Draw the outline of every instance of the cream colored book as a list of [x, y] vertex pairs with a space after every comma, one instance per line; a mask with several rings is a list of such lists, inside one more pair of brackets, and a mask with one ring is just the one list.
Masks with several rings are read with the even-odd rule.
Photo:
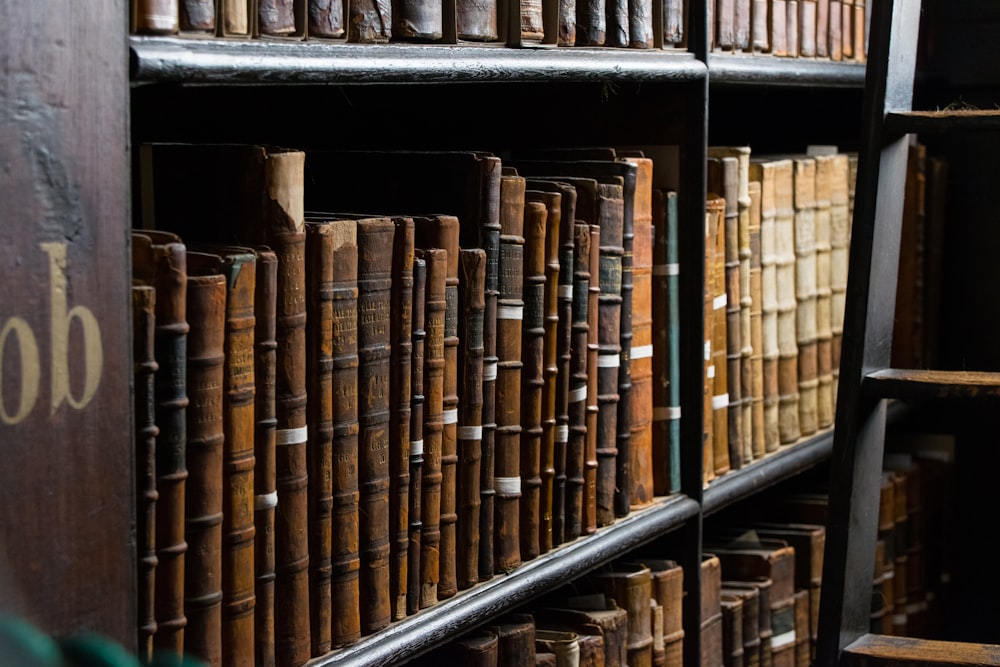
[[814, 158], [801, 156], [794, 159], [794, 243], [795, 254], [796, 334], [798, 346], [799, 408], [800, 435], [811, 435], [818, 430], [817, 308], [816, 212], [815, 182], [816, 178], [816, 162]]
[[831, 242], [832, 186], [835, 155], [825, 147], [817, 147], [814, 157], [816, 162], [815, 191], [816, 307], [817, 389], [817, 422], [819, 428], [827, 428], [833, 424], [832, 375], [832, 299], [831, 276], [832, 247]]

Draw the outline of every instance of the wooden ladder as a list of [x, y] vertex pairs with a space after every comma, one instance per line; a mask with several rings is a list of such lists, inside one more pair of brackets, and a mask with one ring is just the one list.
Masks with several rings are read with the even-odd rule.
[[911, 110], [921, 7], [920, 0], [873, 0], [863, 111], [863, 135], [860, 149], [851, 244], [844, 333], [830, 479], [829, 513], [815, 667], [868, 667], [958, 664], [1000, 665], [1000, 646], [868, 635], [872, 595], [871, 584], [876, 546], [879, 497], [888, 399], [964, 399], [1000, 396], [1000, 373], [896, 369], [890, 367], [892, 336], [909, 140], [908, 134], [1000, 131], [1000, 111], [923, 112]]

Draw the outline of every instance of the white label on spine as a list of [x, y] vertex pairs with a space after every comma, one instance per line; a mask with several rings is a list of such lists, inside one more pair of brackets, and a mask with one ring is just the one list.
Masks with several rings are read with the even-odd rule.
[[708, 379], [713, 379], [715, 376], [715, 366], [710, 364], [707, 368], [706, 373]]
[[560, 285], [559, 288], [559, 297], [564, 300], [571, 300], [573, 296], [573, 285]]
[[772, 650], [776, 650], [795, 643], [796, 635], [794, 629], [772, 637], [771, 642]]
[[651, 358], [653, 355], [653, 344], [632, 347], [630, 352], [632, 360], [647, 358]]
[[712, 410], [718, 410], [727, 407], [729, 404], [729, 393], [718, 395], [713, 396], [712, 401]]
[[668, 407], [655, 407], [653, 417], [654, 421], [667, 421], [676, 420], [681, 418], [681, 408], [678, 406], [670, 406]]
[[497, 362], [489, 362], [483, 364], [483, 381], [492, 381], [496, 380], [497, 376]]
[[448, 410], [444, 410], [442, 414], [442, 423], [446, 425], [449, 424], [453, 424], [457, 423], [458, 419], [458, 409], [450, 409]]
[[711, 341], [706, 339], [704, 346], [704, 360], [711, 360]]
[[577, 403], [586, 400], [587, 396], [587, 387], [588, 386], [584, 385], [580, 387], [569, 392], [568, 402], [571, 404]]
[[482, 440], [482, 426], [460, 426], [457, 430], [457, 438], [460, 440]]
[[680, 271], [680, 267], [678, 263], [670, 263], [666, 264], [658, 264], [654, 265], [652, 270], [654, 276], [672, 276], [679, 275]]
[[718, 310], [724, 308], [728, 304], [727, 294], [723, 293], [715, 297], [713, 301], [713, 309]]
[[620, 356], [617, 352], [613, 354], [599, 354], [597, 366], [600, 368], [617, 368], [620, 364]]
[[276, 507], [278, 503], [278, 495], [276, 491], [270, 493], [261, 495], [256, 495], [254, 498], [254, 507], [255, 511], [259, 511]]
[[504, 494], [509, 495], [520, 494], [521, 490], [521, 477], [494, 477], [494, 485], [495, 491], [499, 494]]
[[413, 456], [423, 455], [423, 438], [418, 440], [414, 440], [410, 442], [410, 455]]
[[555, 442], [564, 443], [568, 442], [569, 428], [567, 424], [561, 424], [556, 426], [554, 436]]
[[523, 319], [523, 306], [498, 306], [497, 313], [497, 319], [506, 320], [517, 320], [519, 321]]
[[308, 427], [302, 427], [293, 429], [280, 429], [276, 430], [276, 445], [292, 445], [304, 443], [308, 440]]

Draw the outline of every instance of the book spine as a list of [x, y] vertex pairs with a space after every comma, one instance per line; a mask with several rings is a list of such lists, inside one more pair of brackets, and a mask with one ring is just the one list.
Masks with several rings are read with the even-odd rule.
[[817, 273], [815, 184], [816, 164], [813, 158], [794, 159], [794, 240], [795, 258], [796, 334], [798, 346], [799, 372], [799, 423], [801, 435], [810, 435], [818, 430], [818, 414], [817, 315]]
[[714, 449], [714, 415], [713, 404], [715, 377], [715, 367], [713, 361], [713, 346], [715, 315], [714, 310], [715, 289], [714, 284], [714, 271], [716, 243], [713, 233], [717, 229], [720, 199], [709, 195], [707, 199], [704, 236], [703, 322], [704, 343], [703, 406], [702, 478], [705, 485], [715, 478]]
[[557, 45], [563, 47], [568, 47], [575, 46], [576, 42], [576, 4], [575, 0], [560, 0], [558, 4], [557, 12]]
[[538, 41], [542, 40], [544, 36], [543, 15], [542, 4], [541, 0], [523, 0], [520, 4], [520, 13], [521, 39], [524, 41]]
[[605, 15], [606, 4], [605, 0], [578, 0], [576, 17], [577, 29], [577, 46], [604, 46], [606, 42], [607, 30], [607, 21]]
[[335, 220], [329, 223], [332, 234], [331, 262], [333, 269], [332, 300], [332, 358], [333, 433], [331, 463], [332, 501], [331, 604], [331, 647], [337, 648], [357, 641], [361, 635], [360, 605], [359, 458], [358, 347], [358, 255], [356, 222], [349, 220]]
[[799, 55], [806, 57], [815, 57], [817, 54], [817, 42], [816, 38], [817, 26], [817, 16], [818, 10], [816, 0], [799, 0], [798, 32], [799, 36]]
[[786, 25], [787, 57], [797, 57], [800, 52], [799, 13], [799, 0], [786, 0]]
[[628, 47], [633, 48], [649, 49], [653, 47], [653, 9], [651, 0], [628, 0]]
[[347, 42], [352, 43], [387, 43], [391, 37], [392, 17], [392, 9], [390, 0], [347, 0]]
[[828, 39], [828, 50], [829, 58], [833, 61], [841, 61], [843, 57], [842, 18], [842, 4], [841, 0], [830, 0]]
[[839, 377], [841, 345], [843, 333], [846, 298], [850, 220], [848, 206], [848, 192], [849, 160], [847, 154], [839, 153], [835, 157], [831, 190], [830, 244], [831, 248], [830, 262], [831, 314], [831, 398], [835, 409]]
[[486, 252], [480, 249], [463, 249], [460, 253], [459, 305], [461, 313], [459, 339], [458, 393], [462, 398], [459, 404], [457, 439], [458, 455], [458, 472], [456, 482], [457, 512], [458, 516], [456, 562], [457, 584], [460, 589], [470, 588], [479, 581], [479, 531], [482, 500], [480, 487], [482, 458], [483, 360], [484, 355], [483, 334], [485, 303]]
[[[600, 468], [598, 423], [601, 409], [599, 398], [600, 314], [599, 300], [602, 292], [600, 283], [601, 249], [601, 226], [592, 223], [589, 227], [590, 244], [589, 266], [591, 271], [587, 299], [588, 334], [587, 351], [587, 381], [585, 397], [587, 403], [586, 442], [584, 465], [586, 483], [584, 489], [584, 511], [583, 534], [594, 534], [599, 526], [598, 489], [600, 485]], [[598, 276], [593, 275], [596, 269]]]
[[629, 5], [628, 0], [605, 0], [606, 20], [606, 39], [605, 46], [614, 47], [627, 47], [629, 42]]
[[450, 216], [437, 216], [440, 244], [447, 251], [446, 298], [444, 341], [445, 366], [444, 371], [443, 419], [441, 467], [442, 475], [441, 498], [441, 536], [438, 599], [448, 599], [457, 593], [456, 553], [457, 547], [457, 502], [456, 498], [458, 458], [457, 437], [459, 400], [458, 395], [458, 361], [460, 341], [458, 335], [459, 302], [458, 295], [460, 264], [459, 237], [459, 220]]
[[739, 276], [740, 285], [739, 296], [740, 318], [740, 380], [742, 444], [742, 458], [744, 464], [751, 462], [755, 457], [753, 451], [753, 419], [752, 415], [753, 393], [751, 310], [752, 304], [750, 274], [751, 258], [750, 225], [749, 165], [750, 151], [749, 147], [737, 147], [732, 149], [738, 161], [737, 185]]
[[751, 51], [756, 52], [767, 53], [771, 51], [771, 45], [769, 37], [768, 23], [769, 11], [769, 4], [768, 0], [752, 0], [751, 27]]
[[727, 204], [724, 198], [709, 199], [708, 208], [712, 213], [710, 240], [713, 246], [712, 264], [706, 267], [706, 275], [711, 274], [712, 324], [711, 355], [712, 359], [711, 398], [713, 457], [714, 475], [719, 476], [730, 471], [734, 462], [730, 460], [729, 380], [728, 365], [727, 297], [725, 268], [725, 213]]
[[764, 457], [766, 450], [765, 409], [764, 396], [763, 315], [761, 237], [761, 185], [759, 181], [752, 181], [748, 186], [750, 202], [749, 213], [749, 243], [751, 251], [749, 274], [749, 282], [751, 298], [750, 316], [751, 324], [751, 398], [751, 446], [753, 458], [758, 459]]
[[580, 536], [583, 532], [587, 478], [586, 461], [587, 427], [588, 345], [589, 332], [588, 309], [590, 278], [590, 227], [586, 223], [574, 222], [573, 227], [574, 232], [573, 277], [570, 363], [569, 367], [568, 408], [569, 428], [566, 457], [566, 513], [565, 538], [570, 540]]
[[663, 20], [664, 22], [664, 43], [672, 45], [679, 45], [683, 42], [685, 33], [684, 27], [685, 15], [685, 9], [683, 0], [666, 0], [664, 8]]
[[[615, 426], [616, 432], [615, 484], [613, 502], [614, 517], [623, 517], [629, 513], [631, 505], [630, 495], [633, 471], [632, 466], [630, 417], [632, 396], [631, 361], [633, 303], [635, 218], [638, 176], [636, 167], [634, 175], [625, 178], [634, 180], [622, 188], [622, 217], [621, 298], [618, 341], [619, 349], [617, 417]], [[644, 468], [649, 469], [648, 460]]]
[[414, 221], [410, 218], [396, 218], [393, 240], [390, 332], [391, 340], [390, 375], [390, 419], [389, 426], [390, 448], [390, 550], [389, 592], [392, 620], [402, 620], [407, 614], [407, 591], [408, 573], [410, 465], [411, 453], [410, 437], [411, 413], [413, 290], [414, 238]]
[[523, 560], [533, 559], [541, 553], [539, 535], [542, 522], [541, 480], [541, 456], [543, 433], [543, 413], [545, 332], [544, 301], [546, 284], [545, 265], [545, 244], [547, 211], [544, 203], [527, 199], [524, 206], [523, 304], [523, 317], [521, 323], [522, 368], [521, 373], [521, 410], [520, 465], [521, 491], [519, 522], [520, 552]]
[[[396, 0], [391, 3], [391, 13], [393, 22], [391, 36], [396, 40], [424, 42], [439, 40], [443, 34], [443, 3], [439, 0], [428, 1]], [[471, 22], [474, 30], [481, 21], [477, 21], [478, 16], [469, 16], [468, 3], [458, 2], [455, 7], [455, 15], [456, 23], [466, 25]]]
[[256, 282], [254, 298], [255, 325], [254, 332], [254, 370], [256, 390], [254, 405], [255, 424], [254, 435], [255, 468], [254, 472], [255, 578], [255, 616], [254, 664], [260, 667], [273, 667], [275, 663], [274, 642], [274, 591], [275, 569], [274, 525], [277, 500], [275, 469], [275, 435], [276, 427], [275, 406], [277, 277], [278, 271], [277, 258], [273, 250], [261, 248], [256, 250]]
[[155, 375], [158, 368], [155, 358], [155, 326], [156, 288], [150, 285], [133, 285], [131, 289], [132, 303], [134, 392], [136, 459], [136, 526], [137, 576], [137, 645], [139, 657], [147, 661], [152, 658], [154, 636], [157, 629], [154, 604], [155, 599], [156, 545], [155, 539], [157, 490], [156, 485], [156, 439], [159, 433], [155, 419]]
[[185, 456], [189, 471], [185, 500], [185, 538], [189, 547], [184, 570], [184, 612], [188, 620], [184, 635], [184, 652], [212, 664], [221, 664], [221, 590], [223, 498], [222, 483], [223, 459], [223, 383], [226, 288], [225, 276], [217, 273], [202, 273], [192, 265], [193, 253], [188, 252], [187, 309], [191, 326], [188, 338], [188, 369], [187, 382], [190, 405], [187, 412], [188, 429]]
[[500, 236], [498, 269], [497, 332], [496, 338], [498, 363], [495, 396], [496, 429], [494, 459], [495, 463], [494, 568], [497, 573], [505, 573], [521, 564], [519, 518], [521, 494], [520, 460], [521, 422], [521, 328], [523, 316], [524, 207], [525, 179], [515, 175], [505, 175], [501, 181]]
[[424, 460], [422, 468], [421, 497], [421, 578], [420, 609], [427, 608], [437, 602], [440, 561], [440, 528], [442, 475], [441, 470], [441, 450], [443, 432], [444, 356], [444, 338], [446, 299], [447, 250], [439, 248], [423, 250], [422, 255], [426, 262], [425, 324], [426, 332], [424, 355], [424, 409], [423, 420]]
[[333, 526], [333, 442], [334, 438], [333, 397], [333, 347], [334, 305], [333, 228], [328, 224], [306, 223], [306, 248], [305, 263], [307, 298], [306, 364], [308, 443], [308, 516], [310, 627], [312, 656], [319, 656], [331, 651], [332, 611], [331, 585], [332, 580]]
[[599, 527], [612, 524], [615, 516], [614, 499], [617, 480], [618, 436], [618, 406], [620, 395], [621, 336], [623, 261], [623, 228], [624, 214], [621, 186], [599, 183], [599, 202], [598, 223], [600, 230], [599, 261], [598, 334], [599, 354], [597, 366], [598, 394], [597, 452], [598, 462], [597, 493], [597, 523]]
[[653, 196], [654, 228], [652, 278], [652, 331], [653, 349], [652, 366], [653, 380], [652, 389], [653, 408], [652, 439], [654, 495], [662, 496], [679, 491], [679, 407], [678, 366], [679, 340], [676, 329], [678, 325], [677, 280], [680, 268], [677, 260], [676, 237], [676, 192], [656, 189]]
[[829, 52], [830, 5], [831, 0], [818, 0], [816, 11], [816, 56], [822, 58], [829, 58]]
[[278, 257], [276, 337], [277, 347], [275, 388], [277, 429], [276, 434], [276, 484], [278, 495], [275, 522], [275, 641], [276, 661], [279, 666], [302, 664], [310, 655], [307, 519], [307, 449], [305, 358], [305, 286], [304, 253], [305, 237], [302, 195], [304, 154], [298, 150], [268, 155], [265, 179], [266, 199], [272, 203], [265, 233], [266, 241]]
[[775, 169], [773, 163], [755, 163], [752, 167], [752, 179], [760, 184], [760, 238], [762, 358], [764, 415], [764, 439], [765, 453], [776, 451], [780, 444], [779, 411], [779, 353], [777, 319], [777, 254], [775, 231]]
[[798, 343], [796, 335], [796, 258], [794, 242], [794, 231], [795, 215], [793, 204], [793, 185], [792, 166], [790, 160], [782, 160], [774, 164], [774, 194], [775, 208], [773, 237], [774, 243], [776, 298], [776, 325], [778, 353], [778, 404], [779, 438], [781, 444], [788, 444], [797, 440], [801, 434], [799, 422], [799, 376]]
[[[574, 267], [574, 252], [575, 190], [569, 188], [561, 194], [562, 202], [558, 230], [558, 258], [559, 266], [557, 292], [556, 329], [556, 368], [554, 453], [555, 479], [553, 503], [553, 544], [558, 545], [568, 540], [569, 505], [568, 500], [568, 454], [570, 431], [569, 403], [572, 343]], [[578, 529], [574, 537], [579, 535]]]
[[[296, 29], [295, 12], [295, 0], [257, 0], [257, 20], [258, 32], [263, 35], [274, 36], [285, 36], [294, 33]], [[331, 0], [330, 7], [338, 9], [338, 16], [331, 16], [330, 21], [338, 20], [342, 22], [342, 10], [339, 10], [339, 3], [335, 4]], [[319, 0], [321, 4], [324, 0]]]
[[255, 421], [254, 327], [255, 323], [254, 303], [256, 284], [256, 259], [253, 253], [234, 253], [224, 257], [223, 269], [227, 280], [224, 356], [224, 395], [223, 496], [222, 629], [222, 647], [224, 662], [229, 665], [249, 664], [253, 662], [254, 613], [255, 607], [254, 584], [255, 536], [254, 513], [254, 474], [255, 462], [253, 437]]
[[597, 578], [601, 581], [606, 597], [613, 599], [627, 612], [627, 665], [651, 665], [653, 643], [650, 604], [652, 597], [652, 574], [648, 567], [636, 565], [610, 572], [598, 574]]
[[715, 22], [715, 42], [718, 47], [723, 50], [733, 50], [735, 42], [735, 10], [736, 0], [716, 0], [714, 16]]
[[214, 0], [179, 0], [179, 30], [183, 32], [214, 33], [216, 29], [216, 10]]
[[135, 18], [132, 27], [132, 32], [139, 34], [173, 34], [177, 32], [179, 27], [179, 11], [178, 0], [135, 0]]
[[870, 18], [867, 12], [865, 0], [854, 0], [854, 13], [852, 21], [853, 29], [854, 59], [860, 62], [866, 62], [868, 42], [868, 30]]
[[751, 0], [735, 0], [734, 13], [734, 19], [733, 46], [734, 50], [746, 51], [750, 50], [751, 16]]
[[389, 376], [391, 341], [390, 333], [392, 270], [392, 251], [395, 226], [389, 217], [357, 220], [358, 274], [358, 418], [359, 424], [358, 447], [359, 525], [361, 625], [362, 634], [369, 634], [385, 628], [390, 621], [389, 574], [390, 533], [389, 528]]
[[[308, 0], [308, 33], [309, 37], [330, 38], [341, 38], [345, 35], [343, 2], [336, 2], [332, 0]], [[274, 0], [258, 0], [260, 8], [267, 4], [276, 4]], [[263, 21], [259, 21], [262, 33], [271, 34], [265, 33]], [[294, 21], [290, 24], [294, 29]]]
[[786, 17], [787, 5], [786, 0], [771, 0], [770, 5], [770, 31], [769, 38], [772, 55], [780, 57], [789, 56], [789, 46], [788, 48]]
[[223, 0], [220, 9], [222, 24], [222, 35], [230, 35], [249, 36], [250, 28], [250, 18], [248, 12], [248, 3], [244, 0]]
[[815, 193], [816, 303], [817, 397], [817, 428], [829, 428], [833, 423], [832, 370], [832, 310], [831, 263], [832, 259], [831, 218], [832, 210], [831, 191], [834, 155], [824, 155], [815, 157], [816, 169]]
[[495, 2], [476, 2], [472, 0], [457, 0], [455, 9], [457, 34], [458, 39], [479, 42], [486, 42], [497, 41], [499, 38], [497, 6]]
[[426, 261], [415, 252], [413, 266], [413, 289], [411, 294], [412, 324], [411, 391], [409, 465], [410, 482], [408, 511], [407, 590], [406, 604], [408, 616], [419, 611], [422, 573], [421, 558], [422, 509], [423, 436], [425, 329]]
[[738, 159], [727, 157], [720, 160], [725, 173], [722, 179], [725, 201], [723, 236], [725, 299], [725, 349], [728, 405], [727, 410], [727, 436], [729, 464], [731, 470], [741, 469], [743, 463], [742, 381], [741, 374], [742, 350], [743, 346], [741, 320], [741, 280], [739, 246]]

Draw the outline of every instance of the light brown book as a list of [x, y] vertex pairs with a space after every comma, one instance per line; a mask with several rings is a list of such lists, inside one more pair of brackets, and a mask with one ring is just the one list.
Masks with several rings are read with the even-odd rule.
[[845, 153], [837, 153], [834, 157], [831, 186], [830, 242], [831, 248], [830, 263], [831, 315], [831, 398], [835, 408], [840, 368], [840, 360], [845, 313], [848, 263], [848, 244], [851, 220], [849, 216], [848, 195], [849, 159]]
[[251, 0], [221, 0], [218, 5], [218, 12], [219, 36], [250, 37], [252, 32], [253, 14], [256, 3]]
[[735, 10], [736, 0], [715, 0], [714, 5], [714, 13], [713, 17], [715, 25], [715, 46], [724, 51], [730, 51], [734, 49], [735, 41]]
[[[652, 597], [659, 607], [662, 620], [660, 627], [663, 656], [662, 663], [674, 667], [679, 667], [683, 660], [683, 642], [684, 634], [682, 612], [684, 592], [684, 577], [683, 568], [674, 560], [644, 556], [640, 561], [650, 569], [652, 577]], [[654, 622], [654, 629], [658, 626]]]
[[652, 574], [649, 568], [639, 563], [620, 562], [612, 564], [609, 570], [600, 572], [595, 576], [605, 595], [627, 612], [627, 664], [632, 665], [650, 665], [652, 660], [653, 637], [650, 616], [650, 601], [652, 597]]
[[794, 595], [794, 613], [795, 639], [794, 654], [796, 667], [809, 667], [811, 663], [811, 655], [809, 631], [809, 591], [805, 589], [798, 589]]
[[817, 428], [828, 428], [833, 424], [834, 410], [832, 387], [832, 283], [832, 197], [833, 173], [835, 166], [833, 152], [815, 155], [816, 168], [815, 186], [816, 310], [817, 397]]
[[709, 379], [711, 395], [713, 470], [715, 477], [731, 471], [730, 447], [729, 392], [727, 351], [727, 323], [726, 314], [727, 298], [725, 286], [725, 217], [726, 201], [722, 196], [710, 196], [705, 209], [711, 214], [709, 242], [712, 246], [711, 263], [705, 265], [706, 279], [710, 281], [709, 293], [712, 299], [710, 312], [713, 321], [711, 328], [711, 364], [709, 368]]
[[828, 46], [828, 56], [833, 61], [841, 61], [843, 58], [843, 50], [842, 27], [843, 19], [842, 4], [842, 0], [829, 0], [830, 4], [829, 15], [829, 24], [827, 36]]
[[815, 55], [819, 58], [829, 58], [830, 5], [831, 0], [817, 0], [816, 7], [816, 51]]
[[817, 53], [817, 41], [818, 13], [817, 0], [798, 0], [798, 25], [799, 47], [798, 55], [805, 57], [815, 57]]
[[801, 436], [811, 435], [818, 430], [818, 359], [817, 312], [818, 308], [817, 287], [816, 212], [816, 159], [809, 157], [800, 156], [793, 159], [794, 242], [795, 257], [796, 335], [798, 350], [799, 426]]
[[842, 46], [841, 51], [843, 60], [853, 60], [855, 56], [854, 40], [855, 30], [854, 26], [855, 14], [854, 8], [855, 0], [841, 0], [841, 42]]
[[750, 365], [751, 375], [750, 389], [751, 393], [751, 451], [754, 459], [762, 458], [766, 452], [765, 404], [764, 399], [765, 388], [763, 346], [763, 295], [761, 253], [761, 182], [753, 181], [747, 185], [750, 199], [748, 232], [751, 251], [749, 278], [751, 305], [750, 309], [751, 361]]
[[718, 556], [708, 552], [703, 552], [700, 569], [700, 580], [701, 588], [700, 599], [701, 667], [717, 667], [724, 664], [722, 634], [721, 584], [722, 580], [721, 564]]
[[866, 0], [854, 0], [854, 12], [852, 21], [853, 29], [854, 59], [860, 62], [865, 62], [867, 58], [869, 15], [866, 6]]
[[[800, 49], [799, 20], [799, 8], [800, 0], [790, 0], [786, 0], [786, 31], [787, 57], [798, 57]], [[809, 0], [801, 0], [803, 2]]]
[[722, 641], [723, 663], [724, 667], [743, 667], [745, 663], [744, 659], [743, 624], [743, 599], [735, 595], [722, 594], [720, 599], [722, 614]]
[[133, 0], [130, 4], [130, 32], [134, 34], [154, 34], [167, 35], [176, 33], [178, 29], [178, 17], [179, 11], [178, 0]]
[[786, 18], [787, 10], [787, 0], [770, 0], [769, 23], [769, 31], [770, 53], [775, 56], [782, 57], [790, 55], [787, 33], [787, 22]]
[[768, 0], [752, 0], [751, 5], [751, 22], [750, 51], [757, 53], [765, 53], [770, 52], [771, 48], [769, 33], [769, 4]]

